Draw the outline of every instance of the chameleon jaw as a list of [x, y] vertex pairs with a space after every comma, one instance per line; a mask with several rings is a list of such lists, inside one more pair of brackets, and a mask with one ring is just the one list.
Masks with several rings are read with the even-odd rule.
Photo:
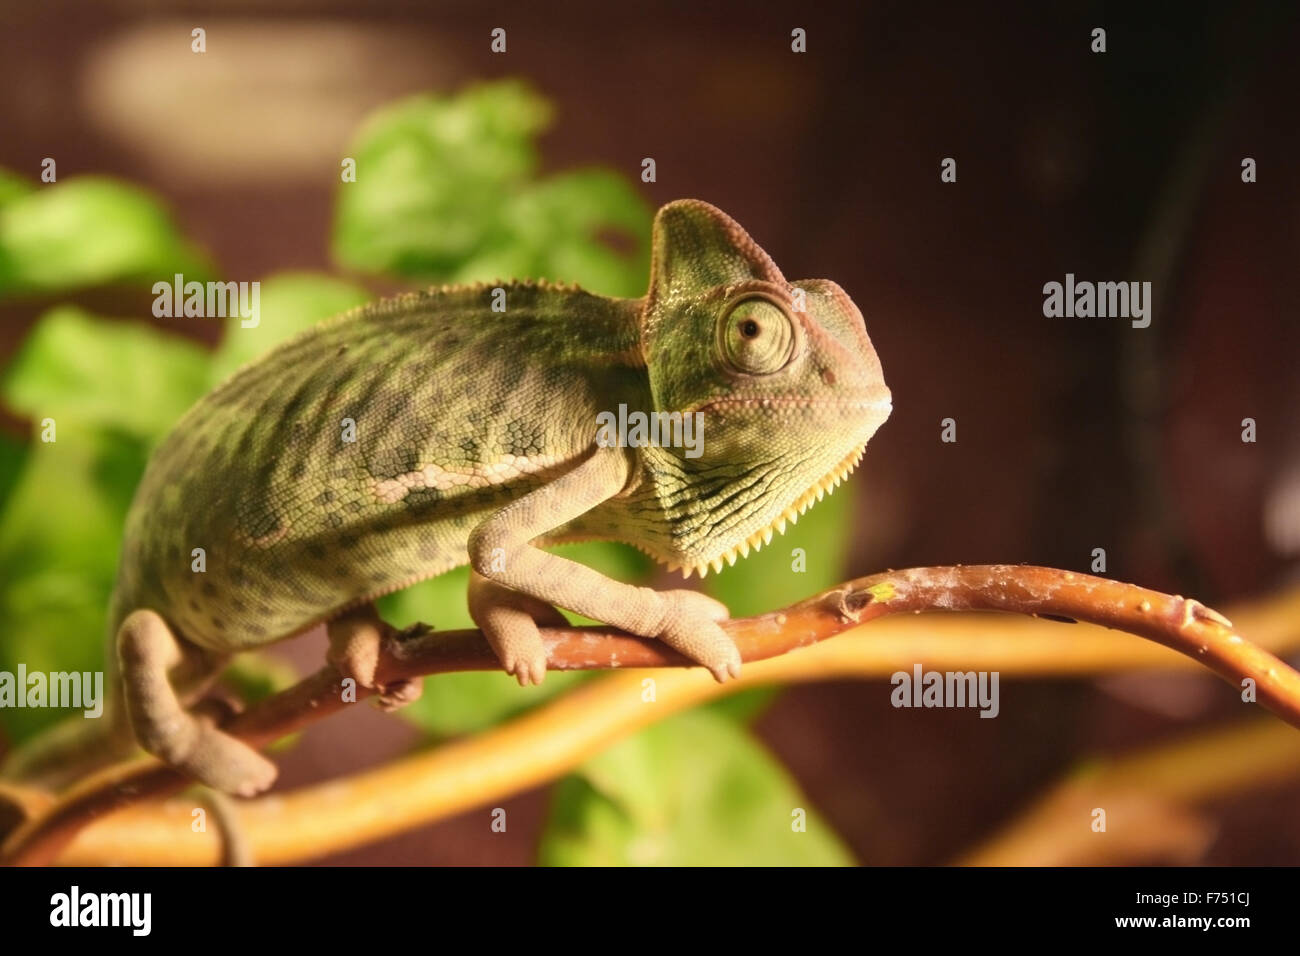
[[856, 467], [864, 455], [866, 448], [865, 444], [851, 453], [825, 476], [788, 506], [777, 519], [752, 534], [739, 544], [710, 559], [702, 559], [696, 563], [666, 562], [669, 571], [680, 571], [687, 580], [694, 573], [698, 573], [701, 578], [705, 578], [710, 570], [720, 573], [724, 566], [733, 566], [739, 557], [747, 557], [751, 549], [757, 551], [765, 544], [770, 544], [775, 534], [785, 534], [787, 523], [794, 524], [807, 509], [835, 489]]

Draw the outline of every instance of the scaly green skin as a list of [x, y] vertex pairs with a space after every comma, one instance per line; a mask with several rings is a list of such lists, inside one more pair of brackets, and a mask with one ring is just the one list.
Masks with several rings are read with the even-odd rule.
[[[846, 475], [890, 410], [888, 390], [858, 310], [838, 286], [825, 279], [788, 283], [767, 255], [727, 216], [705, 203], [688, 200], [665, 205], [655, 219], [650, 290], [641, 300], [617, 300], [543, 283], [505, 284], [505, 312], [492, 312], [493, 285], [434, 290], [367, 306], [305, 332], [239, 372], [195, 406], [155, 452], [129, 514], [111, 620], [130, 724], [144, 747], [213, 787], [253, 793], [271, 783], [275, 768], [249, 748], [189, 716], [172, 685], [195, 688], [234, 652], [276, 641], [328, 621], [332, 662], [370, 687], [379, 641], [391, 631], [373, 614], [373, 598], [468, 562], [473, 568], [469, 608], [508, 670], [526, 684], [543, 679], [546, 660], [537, 625], [555, 620], [555, 605], [667, 643], [724, 678], [739, 672], [739, 655], [719, 625], [727, 609], [694, 591], [661, 592], [620, 584], [534, 545], [584, 538], [626, 541], [672, 567], [703, 573], [759, 545]], [[671, 447], [600, 447], [596, 416], [620, 407], [703, 415], [702, 455]], [[418, 687], [381, 688], [394, 706], [414, 698]], [[191, 570], [195, 548], [205, 551], [206, 571]], [[344, 441], [346, 419], [355, 423], [355, 441]]]
[[[368, 306], [315, 327], [239, 372], [195, 406], [154, 453], [129, 514], [115, 602], [114, 631], [129, 610], [152, 607], [191, 642], [216, 651], [239, 650], [284, 638], [392, 590], [466, 563], [467, 536], [486, 516], [568, 468], [591, 444], [597, 412], [613, 399], [644, 405], [644, 371], [632, 364], [636, 333], [635, 304], [615, 302], [577, 290], [506, 284], [506, 313], [491, 313], [489, 286], [414, 294]], [[194, 548], [205, 549], [206, 573], [191, 571]], [[355, 421], [355, 442], [343, 441], [345, 419]]]

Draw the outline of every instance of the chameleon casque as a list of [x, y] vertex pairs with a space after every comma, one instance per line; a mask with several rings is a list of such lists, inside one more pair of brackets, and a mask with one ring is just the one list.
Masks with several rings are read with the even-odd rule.
[[[505, 284], [505, 312], [492, 311], [493, 284], [449, 287], [373, 303], [306, 330], [239, 371], [195, 405], [154, 452], [130, 509], [110, 617], [110, 678], [121, 698], [100, 721], [120, 746], [136, 743], [178, 769], [217, 789], [247, 796], [271, 785], [277, 770], [263, 755], [185, 709], [234, 655], [327, 624], [331, 663], [371, 688], [380, 642], [394, 630], [379, 619], [371, 602], [387, 593], [469, 562], [469, 610], [505, 667], [523, 685], [543, 680], [547, 661], [537, 624], [561, 623], [556, 606], [668, 644], [723, 680], [740, 672], [739, 653], [720, 626], [727, 608], [691, 590], [660, 591], [623, 584], [537, 546], [588, 538], [628, 542], [673, 569], [704, 574], [758, 547], [848, 474], [891, 409], [891, 397], [858, 307], [830, 280], [789, 281], [735, 221], [703, 201], [680, 200], [662, 207], [654, 220], [649, 291], [641, 300], [612, 299], [541, 281]], [[701, 415], [702, 442], [694, 457], [668, 444], [609, 446], [596, 442], [597, 416], [620, 408]], [[419, 685], [377, 688], [391, 707], [418, 697]], [[206, 570], [192, 570], [195, 548], [205, 549]]]

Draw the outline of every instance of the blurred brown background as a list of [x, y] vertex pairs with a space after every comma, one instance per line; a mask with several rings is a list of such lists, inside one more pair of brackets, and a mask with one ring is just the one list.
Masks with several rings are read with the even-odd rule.
[[[863, 308], [896, 404], [851, 486], [863, 517], [851, 571], [958, 562], [1024, 562], [1088, 570], [1093, 547], [1105, 547], [1111, 576], [1221, 604], [1269, 591], [1294, 574], [1300, 531], [1265, 520], [1300, 493], [1300, 127], [1300, 30], [1293, 4], [1154, 5], [1141, 11], [1095, 4], [918, 5], [909, 3], [611, 4], [581, 0], [551, 12], [536, 4], [278, 3], [5, 3], [0, 8], [0, 165], [36, 178], [43, 157], [57, 158], [59, 174], [112, 173], [155, 189], [231, 277], [254, 277], [285, 268], [327, 269], [331, 200], [345, 144], [366, 112], [403, 94], [521, 75], [557, 105], [557, 122], [541, 143], [545, 168], [606, 164], [637, 180], [642, 157], [655, 157], [659, 181], [641, 186], [651, 204], [693, 195], [734, 214], [791, 277], [834, 277]], [[984, 722], [965, 712], [892, 710], [885, 681], [792, 688], [760, 721], [758, 730], [865, 863], [944, 862], [1005, 822], [1082, 756], [1153, 743], [1237, 715], [1236, 696], [1209, 677], [1108, 682], [1004, 682], [1002, 719]], [[546, 796], [539, 790], [509, 801], [510, 834], [493, 835], [475, 813], [330, 862], [531, 863]], [[1300, 863], [1300, 781], [1217, 804], [1217, 830], [1203, 863]], [[362, 712], [319, 725], [285, 762], [284, 786], [384, 760], [407, 745], [402, 725]], [[1140, 331], [1117, 319], [1046, 319], [1042, 286], [1072, 272], [1080, 279], [1153, 281], [1154, 323]], [[6, 359], [47, 301], [0, 306], [0, 361]], [[94, 289], [77, 300], [108, 314], [148, 316], [148, 297]], [[508, 29], [508, 54], [489, 52], [489, 29]], [[189, 30], [207, 29], [207, 55], [189, 53]], [[940, 444], [939, 421], [956, 418], [959, 442]], [[939, 161], [957, 158], [958, 183], [940, 183]], [[1090, 30], [1107, 28], [1108, 53], [1090, 53]], [[791, 28], [807, 29], [808, 53], [790, 53]], [[1258, 443], [1241, 442], [1242, 418], [1258, 420]], [[1259, 182], [1241, 183], [1240, 161], [1255, 158]]]

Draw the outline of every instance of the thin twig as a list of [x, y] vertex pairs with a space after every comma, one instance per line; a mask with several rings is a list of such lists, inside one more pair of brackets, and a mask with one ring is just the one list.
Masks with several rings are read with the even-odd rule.
[[[1255, 681], [1258, 702], [1300, 728], [1300, 675], [1272, 654], [1236, 635], [1227, 619], [1197, 602], [1082, 574], [1038, 567], [996, 565], [924, 568], [878, 574], [849, 583], [785, 610], [726, 623], [746, 662], [762, 661], [814, 643], [885, 615], [909, 611], [994, 610], [1083, 621], [1128, 631], [1180, 652], [1216, 672], [1238, 688], [1246, 677]], [[250, 837], [260, 861], [275, 863], [308, 855], [303, 846], [339, 848], [365, 841], [543, 782], [630, 731], [720, 692], [701, 670], [658, 677], [658, 707], [641, 704], [640, 675], [581, 686], [553, 703], [485, 736], [491, 747], [474, 740], [459, 742], [329, 786], [337, 804], [342, 786], [352, 795], [345, 802], [353, 811], [325, 822], [313, 816], [323, 804], [306, 807], [294, 802], [301, 794], [277, 795], [252, 803], [239, 814], [244, 825], [258, 812], [274, 813], [290, 847]], [[11, 835], [0, 856], [8, 864], [50, 863], [84, 827], [99, 817], [145, 797], [174, 794], [188, 782], [150, 757], [100, 771], [72, 789], [52, 808]], [[225, 725], [227, 730], [259, 747], [344, 707], [339, 674], [326, 667], [300, 683], [257, 704]], [[597, 628], [557, 628], [544, 631], [551, 669], [686, 667], [689, 663], [660, 643]], [[478, 631], [421, 634], [390, 647], [377, 674], [380, 683], [454, 671], [496, 669], [496, 659]], [[766, 676], [782, 668], [748, 667], [743, 685], [781, 678]], [[502, 759], [510, 751], [521, 740], [534, 749], [525, 759]], [[798, 654], [786, 679], [817, 679], [818, 673], [798, 675]], [[419, 761], [424, 787], [412, 787], [412, 761]], [[305, 838], [285, 833], [297, 827], [308, 834]], [[333, 840], [324, 840], [320, 827], [325, 825]]]

